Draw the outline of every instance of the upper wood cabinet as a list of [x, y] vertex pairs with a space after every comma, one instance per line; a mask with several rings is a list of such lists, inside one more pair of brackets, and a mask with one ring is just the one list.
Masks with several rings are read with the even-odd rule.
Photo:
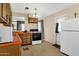
[[32, 23], [37, 24], [38, 22], [38, 18], [30, 17], [28, 17], [28, 23]]
[[10, 4], [8, 3], [0, 3], [0, 23], [2, 23], [7, 26], [10, 26], [11, 24], [11, 16], [12, 16]]
[[0, 3], [0, 23], [3, 23], [2, 16], [2, 11], [3, 7], [2, 9], [2, 3]]

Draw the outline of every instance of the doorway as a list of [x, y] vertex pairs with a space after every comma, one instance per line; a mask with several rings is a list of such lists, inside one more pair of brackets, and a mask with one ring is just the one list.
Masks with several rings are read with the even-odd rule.
[[61, 22], [66, 18], [62, 17], [57, 17], [56, 20], [56, 26], [55, 30], [56, 36], [55, 44], [56, 44], [60, 46], [60, 34], [62, 30], [61, 27]]

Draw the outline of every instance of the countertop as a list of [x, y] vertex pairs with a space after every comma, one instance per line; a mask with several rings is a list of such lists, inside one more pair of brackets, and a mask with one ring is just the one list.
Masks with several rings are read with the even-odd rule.
[[[14, 33], [13, 36], [13, 42], [5, 43], [0, 43], [0, 47], [5, 46], [18, 45], [22, 44], [21, 37], [20, 39], [19, 34], [22, 34], [27, 33], [28, 34], [33, 33], [31, 32], [12, 32]], [[34, 33], [36, 33], [36, 32], [32, 32]]]
[[8, 43], [4, 43], [0, 44], [0, 48], [1, 46], [5, 46], [16, 45], [20, 45], [22, 42], [18, 34], [14, 35], [13, 36], [13, 42]]

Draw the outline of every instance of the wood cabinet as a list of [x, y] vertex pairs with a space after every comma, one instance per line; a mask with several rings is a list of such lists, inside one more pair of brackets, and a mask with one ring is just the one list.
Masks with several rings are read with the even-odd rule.
[[32, 44], [31, 37], [31, 33], [26, 32], [24, 33], [19, 34], [20, 37], [22, 41], [22, 45], [27, 45]]
[[1, 23], [5, 22], [2, 20], [2, 11], [3, 7], [2, 9], [2, 3], [0, 3], [0, 23]]
[[28, 23], [36, 23], [34, 24], [38, 23], [38, 18], [30, 17], [28, 17]]
[[18, 45], [11, 45], [9, 46], [4, 46], [0, 47], [0, 56], [21, 56], [21, 48], [20, 47], [22, 46]]
[[7, 26], [10, 26], [11, 24], [11, 16], [12, 16], [10, 4], [8, 3], [0, 3], [0, 23], [2, 23]]

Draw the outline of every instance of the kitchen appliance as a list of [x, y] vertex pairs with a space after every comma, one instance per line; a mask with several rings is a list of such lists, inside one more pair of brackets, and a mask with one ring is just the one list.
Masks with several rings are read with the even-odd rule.
[[75, 18], [77, 19], [66, 20], [62, 21], [61, 24], [61, 29], [62, 29], [60, 37], [60, 46], [61, 46], [60, 50], [61, 52], [71, 56], [79, 56], [79, 19]]
[[12, 42], [13, 41], [12, 32], [12, 27], [4, 26], [0, 26], [0, 43], [5, 43]]
[[31, 32], [38, 32], [38, 29], [30, 29]]
[[42, 42], [41, 37], [41, 33], [32, 33], [32, 44], [40, 44]]
[[41, 40], [41, 33], [33, 33], [32, 36], [32, 41]]
[[39, 30], [37, 29], [30, 29], [30, 31], [32, 35], [32, 45], [36, 44], [40, 44], [42, 42], [41, 37], [41, 33], [37, 31]]

